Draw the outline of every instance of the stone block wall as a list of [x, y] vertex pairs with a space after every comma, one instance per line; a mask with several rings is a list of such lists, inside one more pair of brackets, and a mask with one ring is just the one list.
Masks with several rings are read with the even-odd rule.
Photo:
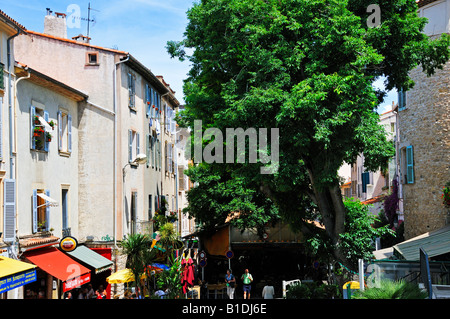
[[[403, 184], [403, 190], [405, 225], [405, 240], [418, 235], [441, 228], [448, 223], [449, 210], [442, 203], [441, 196], [443, 187], [450, 179], [450, 63], [447, 63], [443, 70], [439, 70], [431, 77], [427, 77], [419, 66], [411, 72], [411, 76], [415, 83], [415, 87], [407, 93], [406, 109], [399, 111], [399, 149], [412, 145], [414, 150], [414, 184]], [[403, 169], [402, 174], [407, 174]]]

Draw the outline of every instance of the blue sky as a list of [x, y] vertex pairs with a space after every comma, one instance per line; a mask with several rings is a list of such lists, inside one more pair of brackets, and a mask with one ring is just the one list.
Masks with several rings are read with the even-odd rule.
[[[69, 6], [76, 5], [80, 8], [81, 18], [87, 18], [88, 12], [88, 2], [92, 7], [91, 16], [95, 21], [90, 27], [91, 44], [117, 49], [129, 52], [150, 69], [156, 75], [163, 75], [166, 81], [176, 93], [178, 100], [183, 103], [183, 95], [182, 86], [190, 67], [189, 62], [180, 62], [176, 59], [171, 59], [167, 53], [165, 47], [168, 40], [181, 40], [187, 24], [186, 12], [192, 6], [193, 0], [85, 0], [81, 1], [75, 0], [50, 0], [46, 1], [26, 0], [15, 1], [7, 0], [0, 0], [0, 9], [30, 30], [43, 32], [46, 7], [55, 12], [62, 12], [71, 15], [75, 15]], [[391, 109], [392, 101], [397, 102], [397, 92], [391, 92], [378, 109], [379, 114]], [[68, 39], [78, 34], [87, 34], [87, 25], [86, 21], [81, 21], [80, 28], [74, 27], [68, 27]], [[375, 82], [374, 86], [382, 86], [382, 80]]]
[[[111, 48], [116, 48], [130, 53], [150, 69], [156, 75], [163, 75], [166, 81], [176, 93], [177, 100], [183, 102], [182, 86], [190, 67], [189, 62], [180, 62], [176, 59], [171, 59], [165, 48], [167, 40], [181, 40], [187, 24], [186, 12], [192, 6], [193, 0], [82, 0], [50, 0], [46, 1], [26, 0], [13, 1], [9, 0], [0, 0], [0, 9], [30, 30], [43, 32], [44, 26], [44, 18], [48, 8], [55, 12], [65, 13], [69, 16], [74, 14], [73, 10], [68, 11], [70, 5], [75, 4], [80, 8], [81, 18], [87, 18], [89, 1], [92, 9], [90, 17], [95, 19], [95, 23], [90, 25], [91, 44]], [[85, 35], [87, 31], [87, 25], [86, 21], [81, 21], [80, 28], [68, 26], [67, 33], [68, 39], [81, 33]]]

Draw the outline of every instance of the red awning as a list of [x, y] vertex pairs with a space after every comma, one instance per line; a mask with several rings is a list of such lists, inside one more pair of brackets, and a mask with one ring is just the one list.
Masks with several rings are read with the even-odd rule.
[[56, 248], [54, 247], [45, 249], [41, 249], [33, 251], [28, 251], [23, 254], [30, 261], [49, 274], [64, 282], [63, 285], [63, 291], [67, 291], [80, 286], [90, 281], [90, 270], [77, 262]]

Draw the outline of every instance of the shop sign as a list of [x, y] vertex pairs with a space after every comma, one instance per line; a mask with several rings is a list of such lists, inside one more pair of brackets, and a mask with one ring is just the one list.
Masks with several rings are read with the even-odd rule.
[[86, 273], [88, 274], [83, 275], [67, 281], [63, 283], [63, 292], [65, 292], [78, 287], [89, 282], [90, 282], [90, 273]]
[[76, 239], [75, 238], [70, 236], [67, 236], [62, 239], [61, 240], [59, 245], [61, 250], [68, 252], [75, 250], [78, 244]]
[[0, 294], [8, 291], [22, 286], [28, 284], [37, 280], [36, 274], [36, 270], [32, 269], [25, 272], [24, 272], [0, 279]]

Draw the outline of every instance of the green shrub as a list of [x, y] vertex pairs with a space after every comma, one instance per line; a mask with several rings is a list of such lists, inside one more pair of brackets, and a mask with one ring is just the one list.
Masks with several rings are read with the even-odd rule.
[[395, 281], [385, 280], [380, 281], [380, 287], [369, 288], [360, 293], [360, 291], [356, 292], [352, 299], [427, 299], [427, 293], [421, 290], [417, 284], [403, 280]]
[[327, 299], [338, 298], [340, 297], [340, 293], [339, 289], [337, 285], [332, 285], [320, 284], [315, 282], [309, 283], [305, 283], [299, 284], [298, 283], [290, 285], [290, 286], [286, 294], [286, 299]]

